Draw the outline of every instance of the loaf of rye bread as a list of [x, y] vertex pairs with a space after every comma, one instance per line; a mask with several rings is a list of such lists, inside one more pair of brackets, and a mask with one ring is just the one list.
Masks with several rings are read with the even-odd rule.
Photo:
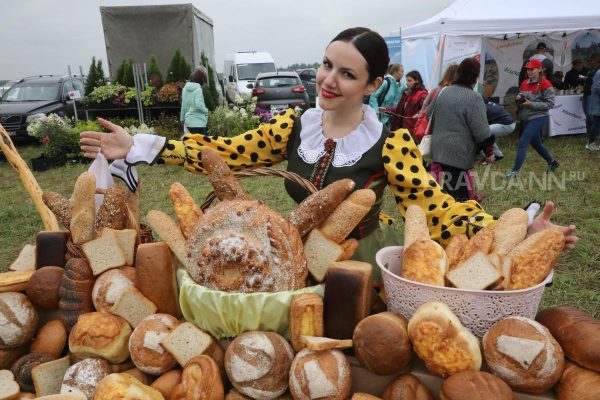
[[103, 202], [98, 211], [95, 219], [94, 228], [94, 233], [97, 238], [101, 233], [103, 228], [108, 228], [120, 230], [125, 228], [127, 220], [127, 206], [126, 202], [127, 196], [127, 191], [123, 186], [115, 185], [105, 190]]
[[77, 321], [79, 315], [89, 312], [94, 311], [94, 307], [92, 299], [92, 292], [95, 280], [91, 269], [87, 261], [81, 258], [71, 258], [65, 266], [65, 273], [62, 275], [59, 293], [60, 298], [59, 303], [59, 308], [61, 312], [61, 318], [69, 331]]

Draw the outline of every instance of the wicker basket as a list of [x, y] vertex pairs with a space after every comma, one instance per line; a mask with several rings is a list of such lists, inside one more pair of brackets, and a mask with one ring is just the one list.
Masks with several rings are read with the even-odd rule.
[[400, 313], [409, 319], [421, 304], [431, 301], [441, 301], [447, 304], [467, 328], [481, 339], [494, 323], [509, 316], [521, 316], [533, 319], [537, 312], [545, 287], [552, 282], [553, 272], [549, 274], [544, 281], [530, 288], [518, 290], [495, 291], [487, 290], [469, 290], [424, 284], [408, 280], [399, 276], [402, 269], [403, 246], [391, 246], [380, 249], [376, 254], [376, 261], [381, 271], [389, 310]]

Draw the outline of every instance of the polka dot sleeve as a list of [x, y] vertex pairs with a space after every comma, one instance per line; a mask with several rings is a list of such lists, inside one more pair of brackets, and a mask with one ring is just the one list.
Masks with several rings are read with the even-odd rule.
[[200, 154], [203, 148], [209, 148], [219, 154], [233, 170], [240, 170], [274, 165], [286, 159], [286, 146], [296, 118], [295, 113], [291, 108], [276, 116], [267, 123], [261, 124], [258, 128], [234, 137], [211, 136], [191, 133], [184, 134], [181, 141], [169, 140], [156, 163], [161, 164], [182, 166], [187, 170], [194, 173], [204, 173], [200, 161]]
[[410, 205], [419, 205], [427, 215], [429, 230], [432, 238], [445, 246], [449, 238], [454, 234], [465, 233], [469, 237], [485, 226], [491, 226], [494, 222], [494, 217], [486, 213], [476, 201], [458, 202], [452, 197], [444, 192], [436, 181], [424, 168], [422, 157], [409, 132], [404, 128], [391, 133], [386, 141], [382, 154], [387, 179], [401, 215], [405, 214], [406, 208]]

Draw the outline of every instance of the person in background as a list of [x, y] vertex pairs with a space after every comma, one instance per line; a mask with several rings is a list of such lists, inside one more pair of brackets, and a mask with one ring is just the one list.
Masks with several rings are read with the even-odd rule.
[[[515, 131], [516, 123], [512, 116], [500, 105], [490, 101], [487, 97], [482, 97], [486, 106], [486, 115], [490, 130], [492, 134], [495, 138], [508, 135]], [[492, 145], [493, 159], [489, 161], [499, 161], [504, 158], [503, 154], [496, 142]], [[481, 164], [485, 165], [488, 161], [488, 159], [484, 157]]]
[[392, 130], [403, 128], [407, 129], [412, 134], [418, 115], [421, 110], [428, 93], [427, 89], [424, 87], [422, 77], [418, 71], [410, 71], [406, 76], [407, 89], [404, 90], [402, 97], [395, 109], [389, 110], [395, 114], [391, 124]]
[[518, 143], [517, 154], [512, 170], [505, 175], [507, 179], [516, 177], [525, 160], [529, 143], [548, 164], [546, 171], [548, 173], [552, 172], [558, 168], [560, 164], [556, 161], [542, 142], [542, 130], [549, 120], [549, 110], [553, 108], [555, 94], [554, 89], [550, 81], [543, 77], [542, 62], [538, 59], [533, 59], [526, 64], [528, 79], [524, 80], [520, 86], [520, 92], [515, 99], [519, 106], [517, 117], [522, 123], [522, 132]]
[[553, 62], [553, 58], [551, 54], [547, 50], [547, 45], [543, 42], [539, 42], [536, 47], [536, 53], [530, 57], [529, 60], [539, 60], [542, 64], [542, 70], [544, 75], [547, 79], [551, 79], [554, 73], [553, 70], [554, 67]]
[[560, 71], [556, 71], [552, 76], [551, 82], [555, 90], [561, 90], [565, 89], [565, 86], [563, 82], [563, 73]]
[[376, 112], [380, 121], [387, 127], [390, 127], [392, 116], [380, 109], [385, 109], [397, 105], [400, 100], [402, 94], [403, 88], [400, 81], [404, 73], [404, 69], [402, 64], [390, 64], [386, 75], [383, 82], [375, 92], [370, 97], [369, 104]]
[[584, 85], [588, 74], [590, 70], [586, 67], [581, 59], [577, 58], [572, 61], [572, 68], [565, 74], [564, 83], [564, 89], [572, 89]]
[[199, 67], [191, 76], [189, 81], [185, 85], [182, 92], [182, 102], [180, 114], [180, 120], [184, 125], [184, 132], [188, 131], [192, 133], [201, 133], [205, 134], [207, 132], [208, 110], [205, 104], [202, 87], [207, 81], [207, 72], [205, 67]]
[[590, 127], [588, 131], [588, 144], [586, 145], [586, 149], [594, 151], [600, 150], [600, 146], [596, 145], [596, 139], [600, 132], [600, 53], [594, 53], [590, 59], [593, 73], [589, 73], [590, 77], [586, 83], [589, 84], [589, 92], [586, 103], [587, 107], [587, 115], [591, 121]]

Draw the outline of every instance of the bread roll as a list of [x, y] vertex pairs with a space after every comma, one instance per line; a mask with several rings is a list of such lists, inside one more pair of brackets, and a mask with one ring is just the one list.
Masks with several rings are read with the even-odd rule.
[[199, 400], [224, 400], [224, 389], [223, 384], [218, 367], [212, 358], [204, 355], [200, 355], [190, 360], [183, 369], [181, 381], [172, 391], [170, 396], [170, 400], [186, 400], [195, 398]]
[[300, 351], [304, 346], [301, 341], [300, 337], [304, 335], [317, 336], [323, 336], [324, 332], [323, 319], [323, 300], [321, 296], [315, 293], [306, 293], [293, 295], [290, 308], [290, 331], [291, 343], [295, 351]]
[[151, 375], [160, 375], [175, 367], [177, 363], [176, 359], [169, 353], [164, 348], [159, 342], [176, 328], [180, 323], [175, 317], [165, 314], [155, 314], [147, 317], [138, 324], [131, 335], [129, 341], [129, 351], [133, 362], [140, 370]]
[[528, 215], [526, 211], [521, 208], [513, 208], [504, 212], [495, 223], [493, 231], [494, 236], [492, 250], [494, 252], [502, 255], [506, 255], [521, 242], [525, 239], [528, 228]]
[[444, 380], [441, 387], [440, 400], [462, 400], [466, 399], [473, 400], [514, 400], [516, 398], [511, 389], [503, 380], [489, 373], [478, 371], [462, 371]]
[[95, 202], [96, 180], [94, 173], [88, 171], [81, 174], [76, 180], [71, 200], [70, 209], [72, 217], [70, 224], [70, 230], [73, 242], [76, 244], [83, 244], [93, 239], [93, 233], [95, 218]]
[[31, 392], [35, 392], [31, 371], [35, 367], [39, 365], [53, 360], [52, 356], [42, 353], [30, 353], [17, 360], [10, 369], [14, 375], [22, 391]]
[[483, 337], [483, 349], [486, 362], [494, 374], [501, 378], [516, 390], [531, 393], [541, 393], [549, 389], [557, 382], [561, 375], [564, 367], [564, 355], [560, 346], [545, 327], [535, 321], [522, 317], [509, 317], [494, 324]]
[[438, 243], [428, 238], [416, 238], [409, 247], [404, 249], [401, 277], [412, 281], [434, 285], [444, 286], [444, 279], [447, 269], [447, 260], [445, 251]]
[[69, 236], [69, 232], [41, 231], [36, 235], [35, 258], [35, 265], [38, 269], [45, 266], [53, 266], [64, 267], [66, 262], [66, 246]]
[[130, 327], [124, 319], [110, 314], [99, 312], [94, 312], [81, 315], [69, 335], [69, 347], [72, 353], [81, 359], [89, 357], [97, 357], [102, 358], [112, 363], [120, 363], [129, 358], [128, 341], [132, 332]]
[[96, 237], [100, 234], [103, 228], [108, 228], [118, 230], [124, 229], [127, 221], [126, 216], [127, 211], [126, 204], [127, 190], [122, 186], [118, 185], [114, 185], [105, 190], [104, 196], [102, 204], [98, 210], [95, 220], [94, 226], [94, 230]]
[[103, 378], [97, 386], [94, 395], [94, 400], [129, 400], [133, 399], [156, 400], [163, 400], [165, 399], [159, 391], [145, 385], [130, 375], [125, 373], [113, 373]]
[[35, 339], [31, 345], [30, 351], [33, 353], [45, 353], [54, 358], [59, 358], [63, 352], [67, 339], [67, 331], [63, 323], [58, 320], [51, 320], [40, 328]]
[[362, 219], [366, 215], [373, 205], [376, 199], [375, 193], [370, 189], [359, 189], [348, 195], [320, 225], [319, 230], [331, 240], [337, 243], [341, 243], [354, 229]]
[[177, 217], [181, 231], [186, 238], [188, 238], [192, 235], [194, 227], [203, 214], [201, 209], [183, 185], [178, 182], [176, 182], [171, 185], [169, 195], [174, 207], [175, 213]]
[[38, 315], [27, 296], [21, 293], [13, 292], [0, 293], [0, 349], [9, 349], [16, 348], [30, 341], [37, 329]]
[[99, 382], [106, 376], [110, 374], [109, 365], [107, 361], [97, 358], [87, 358], [70, 366], [64, 376], [61, 387], [60, 392], [62, 394], [77, 392], [85, 394], [88, 400], [93, 400], [95, 389]]
[[225, 355], [225, 368], [230, 381], [237, 390], [246, 395], [259, 400], [270, 400], [276, 398], [287, 390], [290, 367], [294, 356], [293, 350], [289, 343], [279, 334], [272, 332], [245, 332], [235, 338], [227, 349]]
[[338, 350], [313, 351], [308, 349], [304, 349], [296, 355], [291, 366], [289, 384], [291, 393], [294, 399], [299, 400], [310, 400], [314, 399], [329, 400], [341, 400], [345, 399], [349, 396], [351, 388], [351, 371], [349, 363], [343, 353]]
[[566, 362], [563, 374], [555, 387], [555, 390], [558, 400], [595, 400], [600, 399], [600, 373], [583, 368], [572, 362]]
[[430, 239], [429, 231], [427, 223], [427, 217], [421, 206], [411, 205], [407, 207], [404, 217], [405, 222], [404, 235], [404, 252], [418, 239]]
[[165, 398], [171, 400], [169, 396], [175, 386], [181, 382], [182, 370], [180, 369], [175, 369], [167, 372], [163, 374], [154, 381], [150, 386], [155, 389], [162, 393]]
[[59, 293], [61, 278], [64, 272], [64, 268], [53, 266], [46, 266], [35, 271], [31, 277], [27, 285], [26, 293], [33, 304], [47, 310], [57, 309], [58, 307], [60, 298]]
[[600, 320], [595, 319], [590, 315], [585, 312], [574, 307], [563, 306], [559, 307], [548, 308], [538, 313], [536, 320], [546, 327], [561, 346], [567, 357], [584, 367], [595, 371], [600, 372]]
[[385, 389], [383, 395], [383, 400], [434, 400], [428, 389], [418, 380], [418, 378], [411, 374], [403, 374], [390, 383]]
[[136, 277], [136, 269], [132, 267], [126, 266], [106, 271], [99, 276], [98, 276], [94, 284], [92, 292], [92, 299], [95, 309], [102, 312], [109, 312], [110, 309], [117, 300], [129, 287], [133, 287], [135, 285]]
[[425, 303], [418, 307], [408, 324], [408, 334], [417, 355], [424, 361], [427, 368], [430, 372], [445, 377], [466, 370], [480, 370], [482, 361], [479, 340], [467, 329], [462, 325], [460, 321], [445, 303], [434, 301]]
[[411, 358], [411, 347], [407, 331], [407, 321], [402, 315], [391, 312], [384, 312], [367, 317], [358, 323], [354, 332], [353, 337], [354, 353], [360, 364], [373, 373], [380, 375], [391, 375], [399, 372], [406, 368]]

